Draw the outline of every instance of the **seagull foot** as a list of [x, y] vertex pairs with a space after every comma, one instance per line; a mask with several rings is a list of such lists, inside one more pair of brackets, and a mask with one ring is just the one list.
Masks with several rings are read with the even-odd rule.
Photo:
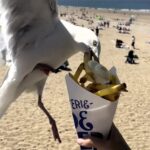
[[55, 120], [54, 119], [51, 123], [52, 127], [52, 131], [55, 141], [58, 140], [59, 143], [61, 143], [61, 141], [57, 127]]

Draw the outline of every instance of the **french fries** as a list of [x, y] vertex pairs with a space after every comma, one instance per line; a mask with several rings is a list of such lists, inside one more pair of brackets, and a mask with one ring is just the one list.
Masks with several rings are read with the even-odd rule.
[[[87, 53], [85, 53], [84, 56], [84, 62], [80, 64], [80, 65], [74, 75], [71, 75], [74, 80], [81, 86], [87, 90], [110, 101], [114, 101], [118, 99], [122, 91], [127, 92], [127, 87], [125, 83], [120, 83], [119, 79], [116, 73], [116, 71], [114, 67], [109, 70], [98, 62], [97, 60], [93, 60], [91, 54]], [[82, 71], [84, 71], [84, 75], [82, 77], [81, 75]]]

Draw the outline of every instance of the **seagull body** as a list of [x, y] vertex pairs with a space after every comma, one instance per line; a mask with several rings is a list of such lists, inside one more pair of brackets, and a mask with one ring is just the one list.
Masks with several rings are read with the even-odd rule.
[[37, 91], [38, 95], [38, 105], [44, 112], [47, 116], [52, 127], [54, 138], [61, 142], [55, 122], [55, 121], [45, 108], [42, 102], [42, 93], [48, 74], [58, 68], [63, 62], [76, 53], [80, 51], [83, 52], [90, 52], [91, 48], [82, 41], [76, 41], [66, 28], [61, 22], [59, 18], [58, 19], [57, 5], [55, 0], [35, 0], [17, 0], [0, 0], [2, 11], [2, 16], [1, 20], [2, 26], [2, 32], [6, 46], [8, 55], [9, 55], [11, 60], [11, 64], [8, 72], [0, 88], [0, 117], [2, 117], [5, 112], [12, 102], [26, 89], [30, 87], [34, 86]]
[[[75, 41], [77, 42], [81, 42], [85, 44], [90, 47], [92, 51], [96, 54], [97, 57], [99, 57], [100, 51], [100, 44], [99, 40], [95, 34], [94, 32], [87, 28], [75, 25], [67, 21], [63, 20], [61, 20], [61, 22], [70, 34]], [[37, 90], [36, 82], [37, 83], [42, 81], [40, 80], [46, 81], [49, 74], [48, 68], [47, 70], [44, 70], [44, 68], [39, 69], [35, 68], [37, 69], [33, 69], [33, 71], [25, 77], [23, 81], [22, 81], [17, 89], [18, 89], [18, 92], [16, 92], [16, 99], [23, 91], [27, 90], [28, 91], [33, 91]], [[3, 49], [1, 53], [2, 57], [1, 59], [9, 66], [11, 64], [12, 60], [9, 59], [9, 55], [8, 57], [8, 60], [3, 58], [7, 58], [6, 54], [7, 55], [8, 55], [7, 52], [8, 52], [6, 47], [3, 47]], [[94, 42], [98, 43], [95, 45], [93, 45]], [[42, 96], [42, 92], [41, 90], [41, 94]], [[45, 83], [44, 81], [43, 83]]]
[[[95, 34], [94, 32], [87, 28], [75, 25], [67, 21], [63, 20], [61, 20], [61, 22], [72, 37], [76, 42], [81, 42], [85, 44], [90, 47], [92, 51], [96, 54], [97, 57], [99, 57], [100, 51], [100, 44], [99, 40]], [[20, 84], [16, 93], [16, 98], [25, 90], [29, 91], [33, 91], [37, 90], [37, 86], [36, 83], [41, 82], [42, 79], [44, 84], [47, 78], [49, 73], [48, 70], [37, 69], [36, 67], [30, 74], [28, 74]], [[6, 47], [4, 47], [3, 50], [4, 53], [1, 53], [2, 57], [3, 58], [7, 58], [6, 54], [8, 55], [7, 52], [8, 52]], [[8, 56], [8, 60], [4, 59], [2, 60], [5, 61], [9, 66], [11, 63], [11, 61]], [[96, 42], [96, 45], [93, 45], [94, 42]], [[41, 90], [41, 94], [42, 96], [42, 92]], [[6, 55], [3, 55], [4, 54]]]
[[36, 0], [36, 4], [34, 0], [1, 0], [2, 4], [3, 11], [2, 18], [2, 31], [8, 52], [12, 58], [12, 63], [6, 79], [3, 83], [0, 89], [0, 115], [4, 114], [3, 113], [1, 107], [1, 102], [4, 101], [9, 104], [10, 102], [14, 100], [14, 96], [17, 88], [27, 74], [28, 75], [33, 70], [36, 65], [40, 63], [48, 65], [55, 69], [59, 67], [63, 62], [73, 55], [79, 51], [89, 51], [89, 48], [83, 43], [77, 43], [72, 37], [60, 21], [57, 15], [57, 12], [49, 7], [49, 3], [55, 6], [55, 0]]

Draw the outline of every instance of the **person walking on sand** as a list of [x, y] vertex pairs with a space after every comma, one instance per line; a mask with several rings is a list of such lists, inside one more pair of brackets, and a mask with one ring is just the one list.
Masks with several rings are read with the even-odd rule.
[[131, 45], [134, 50], [135, 48], [135, 36], [132, 36], [132, 40]]
[[97, 38], [99, 35], [99, 30], [98, 25], [95, 30]]

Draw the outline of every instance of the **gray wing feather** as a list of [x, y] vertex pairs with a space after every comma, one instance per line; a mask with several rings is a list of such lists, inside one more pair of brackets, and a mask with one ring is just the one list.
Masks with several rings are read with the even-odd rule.
[[8, 42], [6, 44], [9, 52], [10, 50], [13, 58], [14, 58], [18, 50], [25, 48], [26, 49], [30, 46], [34, 45], [34, 43], [39, 34], [39, 28], [45, 30], [44, 24], [47, 24], [47, 21], [52, 19], [53, 18], [57, 17], [58, 13], [56, 0], [8, 0], [2, 0], [2, 6], [7, 13], [6, 17], [5, 17], [7, 21], [7, 24], [3, 25], [4, 29], [7, 25], [7, 29], [6, 33], [11, 34], [11, 38], [8, 40], [4, 40]]

